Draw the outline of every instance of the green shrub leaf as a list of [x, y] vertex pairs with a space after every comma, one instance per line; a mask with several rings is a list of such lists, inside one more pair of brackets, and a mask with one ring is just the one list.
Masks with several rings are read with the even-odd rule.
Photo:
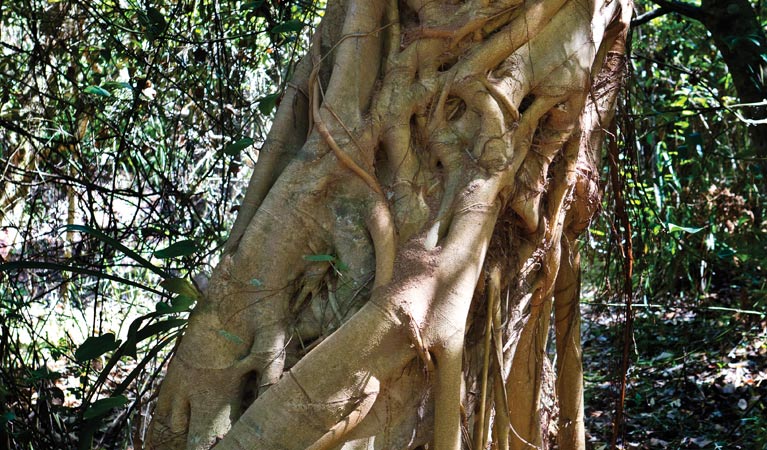
[[182, 326], [186, 323], [186, 319], [170, 319], [153, 323], [142, 328], [136, 334], [136, 343], [140, 342], [148, 338], [165, 332], [178, 327]]
[[130, 83], [124, 82], [109, 81], [102, 84], [103, 89], [127, 89], [129, 90], [134, 89], [133, 88]]
[[258, 100], [258, 108], [260, 112], [264, 115], [269, 115], [276, 106], [277, 101], [280, 95], [279, 93], [274, 93], [266, 96]]
[[111, 97], [111, 93], [105, 89], [101, 87], [92, 85], [85, 88], [83, 91], [87, 93], [106, 97]]
[[114, 408], [122, 406], [128, 403], [128, 398], [123, 395], [101, 399], [96, 401], [87, 409], [83, 415], [83, 418], [87, 420], [101, 416], [109, 412]]
[[155, 308], [156, 312], [162, 314], [168, 314], [181, 312], [185, 312], [191, 310], [191, 306], [196, 302], [196, 299], [186, 295], [178, 295], [169, 303], [161, 301], [156, 303]]
[[190, 310], [192, 305], [196, 302], [195, 298], [185, 295], [179, 295], [173, 298], [171, 302], [174, 312], [179, 312], [186, 311]]
[[250, 138], [243, 138], [227, 145], [224, 149], [224, 153], [231, 156], [237, 156], [241, 151], [250, 146], [256, 141]]
[[117, 348], [120, 343], [116, 341], [114, 333], [108, 333], [98, 336], [93, 336], [86, 339], [75, 352], [75, 359], [79, 362], [84, 362], [98, 357]]
[[175, 243], [166, 248], [154, 252], [153, 255], [158, 258], [163, 259], [190, 255], [199, 250], [196, 241], [187, 239]]
[[162, 12], [158, 9], [151, 6], [147, 8], [146, 13], [139, 13], [139, 21], [145, 26], [145, 34], [148, 40], [154, 40], [160, 36], [166, 29], [168, 24]]
[[181, 278], [167, 278], [159, 285], [170, 292], [197, 299], [198, 299], [200, 295], [196, 288], [189, 280]]
[[299, 20], [293, 19], [279, 24], [270, 30], [274, 34], [295, 32], [300, 30], [304, 27], [304, 23]]

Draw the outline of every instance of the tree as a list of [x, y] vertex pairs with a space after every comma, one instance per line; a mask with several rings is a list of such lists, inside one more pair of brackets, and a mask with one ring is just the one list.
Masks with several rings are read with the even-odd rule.
[[579, 281], [578, 239], [599, 204], [598, 169], [603, 131], [608, 127], [622, 73], [624, 37], [631, 10], [628, 2], [531, 1], [409, 2], [331, 1], [314, 36], [310, 54], [300, 63], [282, 99], [223, 256], [191, 316], [161, 389], [148, 443], [150, 448], [227, 449], [425, 448], [457, 449], [470, 440], [476, 449], [491, 441], [500, 449], [540, 446], [544, 438], [538, 412], [551, 311], [555, 320], [560, 448], [584, 448], [578, 303]]
[[752, 5], [746, 0], [705, 0], [698, 6], [671, 0], [652, 0], [660, 7], [638, 18], [633, 24], [639, 25], [663, 14], [671, 12], [701, 22], [711, 34], [713, 40], [732, 76], [733, 83], [741, 102], [748, 106], [745, 121], [749, 127], [749, 132], [754, 153], [761, 161], [757, 167], [762, 176], [762, 186], [767, 178], [767, 166], [763, 161], [767, 156], [767, 87], [765, 80], [767, 74], [767, 36]]

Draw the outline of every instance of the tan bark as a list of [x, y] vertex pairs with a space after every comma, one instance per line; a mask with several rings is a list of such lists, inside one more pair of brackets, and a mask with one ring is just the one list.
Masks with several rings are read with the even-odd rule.
[[[631, 9], [625, 1], [517, 0], [451, 2], [350, 0], [330, 5], [279, 111], [263, 159], [259, 162], [224, 257], [213, 276], [205, 300], [196, 307], [160, 393], [148, 447], [152, 448], [225, 449], [404, 449], [424, 447], [447, 450], [492, 443], [493, 448], [525, 448], [543, 444], [537, 405], [552, 303], [555, 312], [563, 429], [560, 448], [583, 449], [582, 394], [577, 318], [577, 236], [588, 223], [598, 201], [595, 178], [602, 130], [609, 118], [621, 72], [622, 37]], [[244, 401], [250, 391], [255, 398], [251, 405]]]

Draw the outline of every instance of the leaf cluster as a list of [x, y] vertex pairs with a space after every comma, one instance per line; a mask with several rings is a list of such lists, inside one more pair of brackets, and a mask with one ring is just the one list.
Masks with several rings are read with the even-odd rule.
[[246, 167], [255, 164], [271, 116], [307, 42], [305, 34], [321, 12], [317, 4], [302, 0], [140, 2], [136, 1], [32, 0], [0, 2], [0, 177], [0, 308], [2, 331], [0, 347], [0, 435], [12, 448], [115, 448], [130, 444], [129, 417], [146, 413], [164, 361], [200, 293], [192, 278], [209, 270], [226, 238], [246, 184]]

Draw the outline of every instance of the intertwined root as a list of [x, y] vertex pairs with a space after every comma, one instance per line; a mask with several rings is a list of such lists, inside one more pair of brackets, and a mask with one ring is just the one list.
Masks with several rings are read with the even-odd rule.
[[246, 449], [414, 448], [427, 443], [439, 450], [459, 450], [465, 441], [483, 449], [489, 442], [501, 449], [520, 449], [543, 444], [538, 409], [550, 316], [553, 309], [557, 336], [560, 448], [583, 449], [582, 396], [577, 304], [578, 266], [575, 238], [587, 224], [599, 200], [594, 178], [603, 126], [610, 119], [621, 71], [619, 54], [630, 9], [624, 1], [575, 2], [563, 0], [435, 2], [350, 0], [331, 4], [280, 110], [206, 300], [196, 308], [161, 393], [153, 424], [152, 448], [189, 448]]

